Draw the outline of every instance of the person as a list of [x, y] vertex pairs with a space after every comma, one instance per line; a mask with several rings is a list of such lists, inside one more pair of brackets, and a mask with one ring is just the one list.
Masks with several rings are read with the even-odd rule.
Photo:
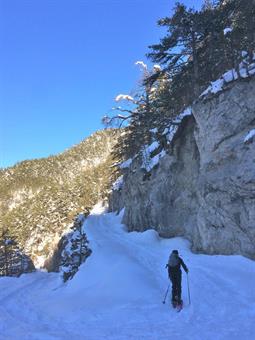
[[181, 297], [181, 286], [182, 276], [181, 265], [182, 267], [186, 273], [188, 273], [188, 269], [184, 262], [179, 256], [178, 250], [173, 250], [169, 257], [169, 260], [167, 265], [166, 263], [166, 268], [168, 268], [168, 273], [170, 281], [171, 279], [172, 285], [172, 304], [174, 308], [178, 306], [182, 306], [183, 303]]

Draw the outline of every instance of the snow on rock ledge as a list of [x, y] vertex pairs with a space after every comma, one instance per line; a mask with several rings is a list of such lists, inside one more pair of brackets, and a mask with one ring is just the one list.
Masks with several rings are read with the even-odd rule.
[[253, 141], [255, 134], [255, 129], [250, 130], [249, 132], [244, 139], [244, 143], [248, 143]]
[[175, 138], [171, 139], [171, 146], [166, 150], [167, 154], [161, 158], [158, 168], [151, 169], [150, 176], [145, 177], [138, 165], [125, 173], [123, 186], [120, 192], [114, 194], [110, 203], [110, 209], [119, 211], [125, 206], [123, 221], [131, 230], [143, 231], [153, 226], [163, 237], [184, 236], [192, 242], [193, 250], [213, 254], [241, 254], [255, 259], [255, 173], [254, 168], [255, 150], [252, 143], [255, 133], [255, 77], [251, 77], [244, 81], [235, 81], [224, 91], [220, 92], [218, 96], [208, 98], [206, 101], [200, 100], [192, 106], [192, 115], [182, 122], [182, 126]]
[[[239, 76], [235, 70], [235, 68], [224, 73], [220, 78], [215, 81], [211, 82], [211, 83], [206, 90], [201, 93], [200, 98], [205, 97], [209, 94], [215, 94], [223, 90], [225, 85], [236, 80], [238, 80]], [[245, 61], [240, 64], [240, 68], [239, 70], [241, 79], [242, 78], [247, 78], [251, 76], [255, 75], [255, 59], [254, 62], [249, 65], [246, 64]]]

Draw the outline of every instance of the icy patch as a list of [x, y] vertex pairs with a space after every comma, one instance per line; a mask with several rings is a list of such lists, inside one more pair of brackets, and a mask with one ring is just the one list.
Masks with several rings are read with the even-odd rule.
[[244, 139], [244, 143], [246, 143], [250, 141], [251, 141], [251, 140], [255, 135], [255, 129], [250, 130], [249, 132]]

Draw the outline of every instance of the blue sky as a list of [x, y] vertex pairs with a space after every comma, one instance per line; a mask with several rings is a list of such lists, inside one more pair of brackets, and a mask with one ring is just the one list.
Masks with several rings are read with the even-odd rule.
[[[120, 93], [130, 93], [137, 85], [140, 73], [139, 68], [133, 64], [138, 60], [147, 60], [144, 56], [150, 44], [157, 43], [164, 34], [164, 30], [156, 26], [157, 20], [170, 14], [175, 2], [170, 0], [11, 0], [0, 0], [0, 45], [1, 49], [0, 60], [0, 167], [11, 166], [17, 162], [27, 159], [46, 157], [61, 152], [82, 140], [98, 129], [102, 129], [101, 118], [114, 104], [114, 97]], [[186, 1], [187, 6], [199, 6], [203, 0]]]

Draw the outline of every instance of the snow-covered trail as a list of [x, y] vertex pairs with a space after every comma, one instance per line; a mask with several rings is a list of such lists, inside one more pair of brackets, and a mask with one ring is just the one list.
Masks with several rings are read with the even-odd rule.
[[[44, 340], [53, 339], [86, 339], [90, 340], [105, 339], [144, 339], [148, 340], [165, 339], [235, 339], [250, 340], [255, 338], [255, 291], [254, 287], [255, 277], [255, 262], [239, 256], [217, 256], [195, 255], [190, 252], [188, 242], [180, 238], [170, 239], [162, 239], [152, 230], [141, 233], [127, 233], [124, 226], [120, 224], [121, 217], [105, 213], [97, 207], [85, 222], [85, 228], [93, 253], [72, 280], [66, 284], [62, 284], [58, 274], [39, 272], [23, 275], [19, 278], [0, 278], [0, 339]], [[162, 302], [168, 283], [167, 272], [165, 268], [169, 253], [173, 249], [178, 249], [190, 270], [189, 276], [192, 305], [188, 306], [187, 277], [183, 273], [183, 298], [185, 307], [179, 314], [170, 307], [170, 293], [164, 306]]]

